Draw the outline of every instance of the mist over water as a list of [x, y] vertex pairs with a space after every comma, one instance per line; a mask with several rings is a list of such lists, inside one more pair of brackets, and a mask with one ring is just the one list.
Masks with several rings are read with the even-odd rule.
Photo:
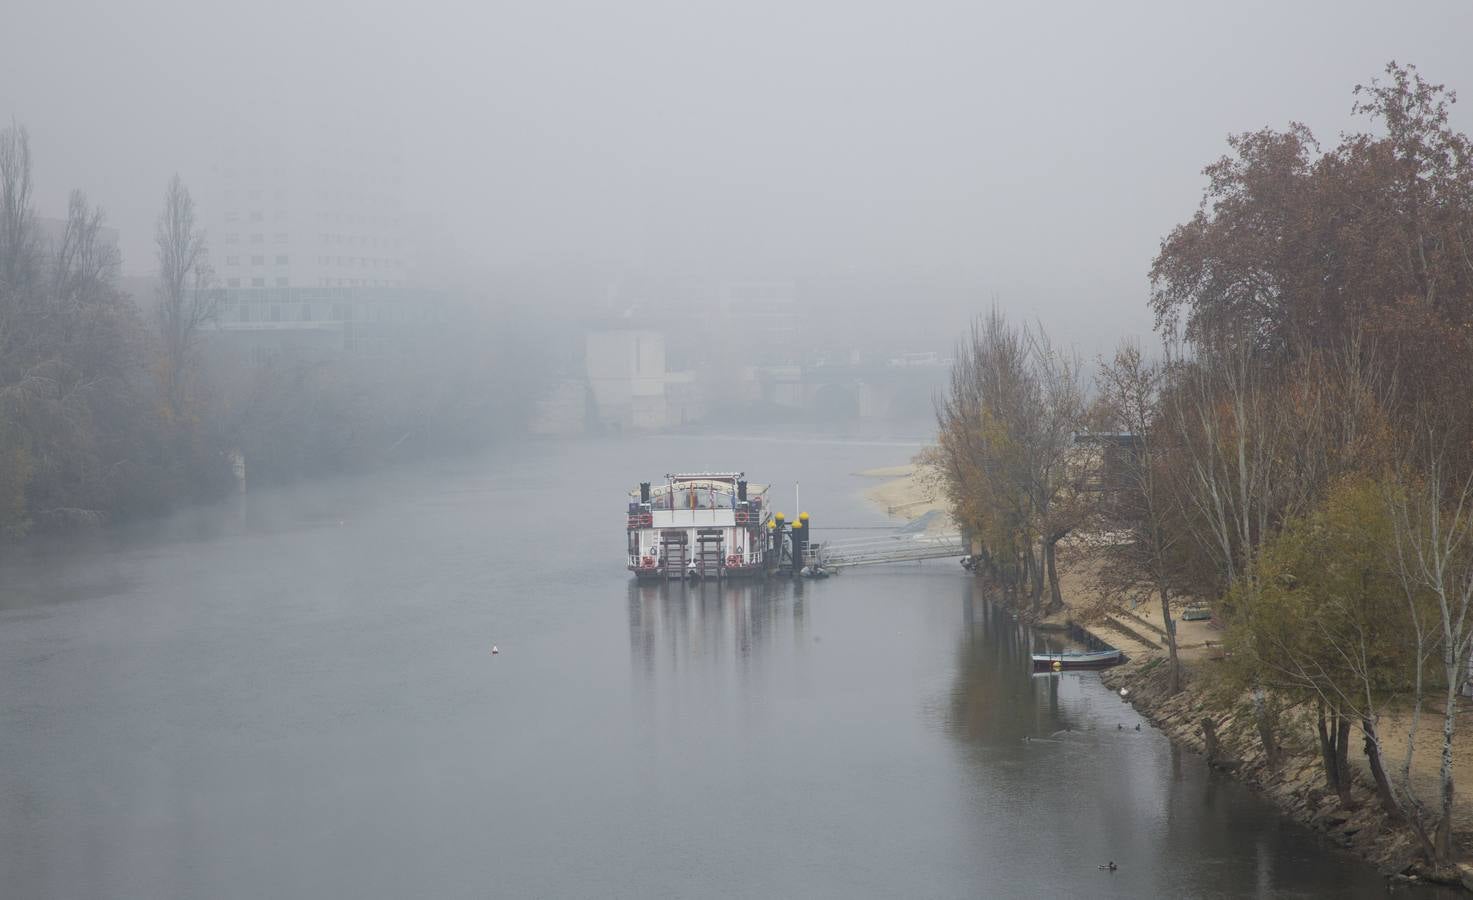
[[1384, 895], [1381, 876], [1282, 820], [1245, 790], [1174, 749], [1090, 674], [1033, 678], [1026, 660], [1032, 639], [952, 561], [853, 572], [823, 581], [638, 585], [623, 571], [622, 488], [697, 458], [759, 478], [796, 476], [816, 528], [883, 524], [853, 472], [905, 459], [905, 442], [794, 439], [647, 439], [551, 444], [248, 497], [242, 505], [192, 513], [151, 533], [106, 534], [86, 549], [38, 549], [0, 571], [1, 715], [0, 876], [20, 896], [757, 896], [1028, 896], [1071, 889], [1110, 896]]
[[[733, 470], [772, 487], [767, 511], [810, 512], [817, 536], [879, 535], [893, 523], [864, 498], [863, 470], [905, 464], [948, 436], [984, 424], [1012, 479], [1013, 515], [970, 457], [944, 489], [969, 498], [967, 527], [1009, 556], [1023, 543], [1038, 586], [1058, 541], [1118, 514], [1106, 488], [1074, 470], [1085, 433], [1135, 441], [1161, 423], [1161, 406], [1130, 427], [1103, 400], [1102, 364], [1124, 340], [1139, 342], [1148, 369], [1169, 336], [1148, 300], [1191, 321], [1201, 297], [1252, 317], [1266, 305], [1307, 347], [1372, 307], [1407, 338], [1396, 381], [1457, 398], [1468, 321], [1467, 180], [1408, 193], [1396, 165], [1281, 178], [1274, 152], [1241, 169], [1275, 184], [1202, 243], [1189, 224], [1231, 135], [1306, 125], [1305, 160], [1345, 143], [1376, 163], [1422, 140], [1377, 144], [1407, 93], [1356, 116], [1356, 85], [1396, 76], [1434, 99], [1473, 89], [1473, 4], [1431, 0], [1406, 13], [1369, 0], [1325, 2], [979, 4], [939, 0], [428, 2], [263, 0], [245, 5], [51, 0], [10, 4], [0, 24], [0, 374], [0, 897], [333, 896], [1382, 896], [1383, 880], [1168, 743], [1091, 674], [1031, 677], [1026, 654], [1037, 641], [952, 560], [757, 583], [636, 584], [626, 570], [626, 491], [671, 472]], [[989, 382], [966, 362], [987, 315], [1027, 361], [1003, 440]], [[1468, 101], [1411, 117], [1441, 136], [1473, 130]], [[1400, 262], [1410, 232], [1433, 250], [1446, 285]], [[1263, 380], [1264, 398], [1327, 397], [1313, 367], [1302, 385]], [[1464, 317], [1423, 320], [1396, 306], [1413, 293]], [[1171, 257], [1176, 274], [1151, 282], [1153, 259]], [[1448, 169], [1434, 153], [1412, 182]], [[1263, 269], [1271, 288], [1238, 303]], [[1400, 431], [1349, 428], [1397, 445]], [[1281, 210], [1277, 191], [1316, 203]]]

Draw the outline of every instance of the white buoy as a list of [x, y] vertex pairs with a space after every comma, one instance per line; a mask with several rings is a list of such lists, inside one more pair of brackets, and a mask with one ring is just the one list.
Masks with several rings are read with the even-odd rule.
[[499, 650], [497, 646], [493, 644], [493, 646], [491, 649], [491, 655], [495, 655], [499, 654]]
[[1119, 695], [1123, 698], [1128, 697], [1129, 693], [1128, 689], [1122, 687], [1119, 692]]

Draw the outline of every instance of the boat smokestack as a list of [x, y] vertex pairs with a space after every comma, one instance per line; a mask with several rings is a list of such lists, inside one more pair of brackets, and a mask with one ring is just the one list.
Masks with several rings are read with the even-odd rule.
[[738, 480], [736, 484], [737, 492], [737, 499], [740, 501], [745, 501], [748, 499], [747, 492], [747, 482], [744, 480]]
[[650, 499], [651, 482], [640, 482], [640, 499], [642, 503], [648, 503]]

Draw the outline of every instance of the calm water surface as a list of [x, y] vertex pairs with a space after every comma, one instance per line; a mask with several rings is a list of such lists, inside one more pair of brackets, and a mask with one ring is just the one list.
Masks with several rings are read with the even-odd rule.
[[683, 438], [533, 445], [474, 460], [249, 497], [249, 505], [191, 513], [147, 529], [29, 548], [0, 561], [0, 880], [5, 897], [1027, 897], [1081, 892], [1112, 897], [1385, 896], [1377, 873], [1278, 818], [1261, 801], [1169, 744], [1090, 674], [1033, 678], [1027, 671], [1028, 638], [951, 561], [848, 573], [822, 582], [636, 587], [623, 571], [625, 489], [677, 469], [742, 469], [775, 487], [776, 508], [788, 510], [795, 478], [816, 530], [883, 523], [863, 502], [860, 469], [903, 462], [918, 448], [896, 442]]

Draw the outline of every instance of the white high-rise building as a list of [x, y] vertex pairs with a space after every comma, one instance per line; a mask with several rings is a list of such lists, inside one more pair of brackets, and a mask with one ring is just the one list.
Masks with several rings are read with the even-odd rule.
[[217, 285], [228, 288], [404, 287], [410, 266], [403, 192], [404, 178], [402, 158], [392, 144], [381, 140], [342, 139], [308, 146], [264, 141], [226, 147], [193, 187], [201, 222], [206, 227]]

